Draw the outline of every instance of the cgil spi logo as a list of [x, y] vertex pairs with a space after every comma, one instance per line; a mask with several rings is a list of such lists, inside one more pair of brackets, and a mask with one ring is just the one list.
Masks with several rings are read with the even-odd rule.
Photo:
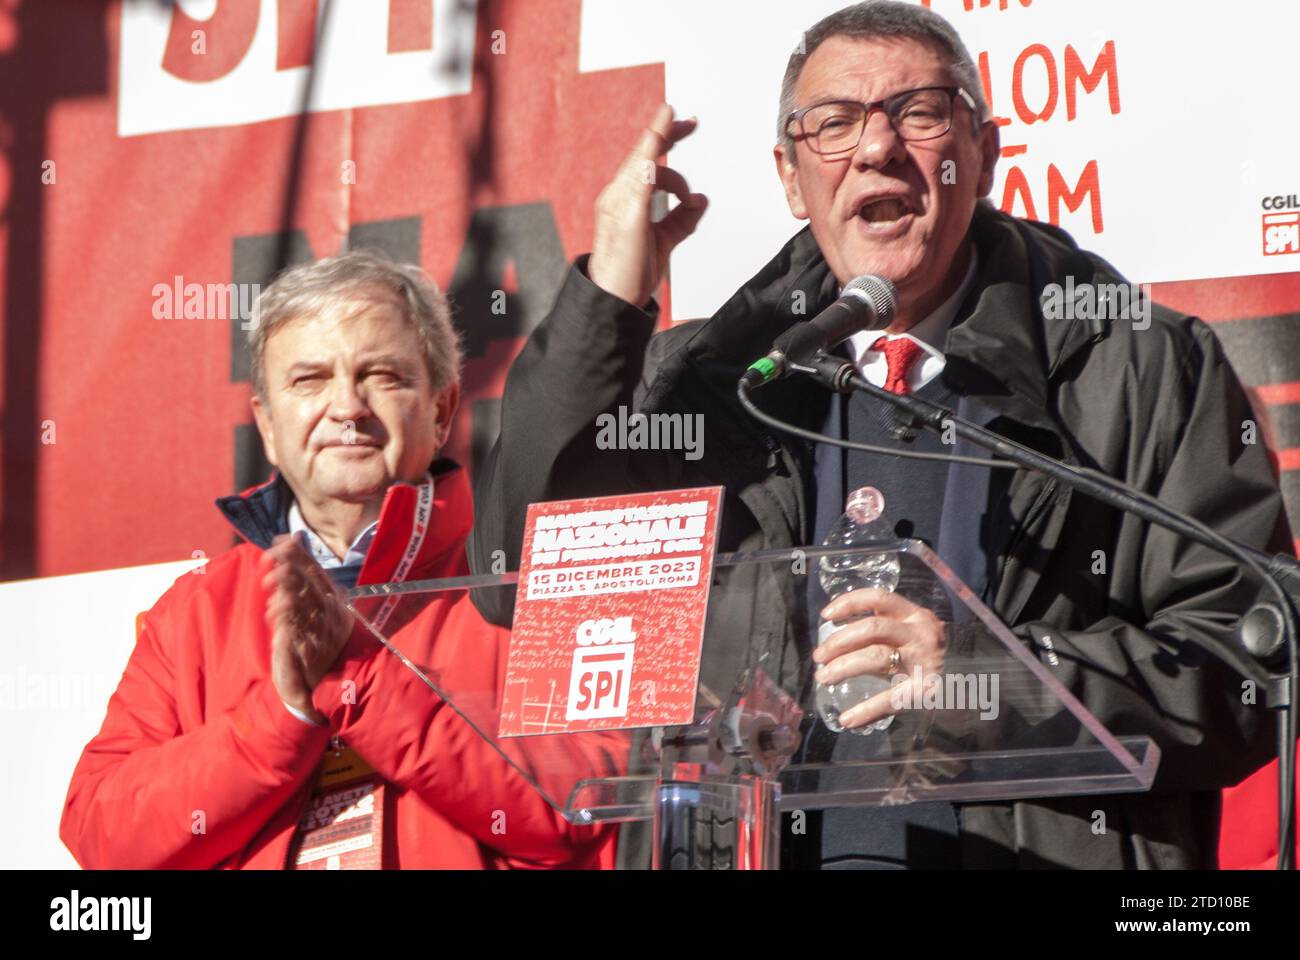
[[1263, 255], [1268, 256], [1295, 254], [1300, 253], [1300, 197], [1294, 194], [1263, 197], [1261, 205], [1264, 211], [1262, 221], [1263, 241]]
[[623, 717], [627, 715], [636, 636], [631, 615], [615, 618], [592, 619], [581, 622], [574, 633], [576, 642], [565, 718], [571, 721]]

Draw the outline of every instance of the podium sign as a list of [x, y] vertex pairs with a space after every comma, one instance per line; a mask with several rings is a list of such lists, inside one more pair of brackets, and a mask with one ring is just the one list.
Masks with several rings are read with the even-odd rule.
[[535, 504], [529, 507], [498, 735], [502, 737], [681, 724], [693, 720], [706, 608], [711, 583], [721, 487], [708, 488]]

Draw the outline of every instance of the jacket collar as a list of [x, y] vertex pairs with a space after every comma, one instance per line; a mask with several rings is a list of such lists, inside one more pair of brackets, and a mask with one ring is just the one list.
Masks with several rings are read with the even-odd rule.
[[[403, 483], [395, 484], [386, 491], [375, 535], [357, 584], [384, 582], [393, 579], [406, 580], [424, 572], [450, 552], [458, 551], [472, 524], [472, 497], [466, 472], [451, 459], [439, 459], [429, 469], [434, 478], [432, 503], [421, 503], [419, 486]], [[220, 499], [215, 503], [240, 536], [261, 549], [267, 549], [275, 537], [288, 531], [287, 513], [294, 496], [278, 470], [268, 481], [245, 492]]]
[[1065, 232], [1049, 226], [1020, 220], [999, 212], [979, 207], [970, 229], [981, 257], [981, 269], [954, 326], [949, 329], [945, 348], [953, 371], [944, 370], [968, 394], [982, 395], [986, 403], [1021, 420], [1046, 427], [1050, 380], [1077, 354], [1107, 332], [1093, 329], [1083, 319], [1048, 321], [1042, 315], [1040, 298], [1045, 287], [1053, 282], [1065, 285], [1067, 276], [1073, 276], [1076, 283], [1091, 282], [1095, 269], [1092, 261]]
[[288, 509], [295, 498], [277, 469], [267, 481], [236, 494], [216, 499], [215, 504], [240, 537], [262, 549], [268, 549], [275, 536], [288, 533]]
[[[946, 351], [950, 361], [943, 374], [964, 394], [977, 396], [994, 411], [1038, 427], [1060, 432], [1047, 413], [1049, 381], [1078, 353], [1106, 333], [1093, 329], [1083, 320], [1044, 321], [1039, 300], [1044, 287], [1073, 275], [1076, 284], [1093, 280], [1094, 262], [1061, 230], [1042, 224], [1027, 222], [981, 205], [972, 219], [971, 234], [979, 253], [979, 269], [973, 286], [947, 335]], [[679, 386], [675, 377], [690, 368], [710, 384], [711, 390], [733, 404], [735, 384], [749, 363], [765, 354], [776, 337], [796, 321], [810, 319], [835, 299], [838, 286], [808, 227], [803, 229], [756, 275], [730, 298], [684, 345], [676, 363], [669, 361], [648, 395], [647, 402], [661, 401]], [[801, 425], [817, 428], [825, 417], [827, 398], [824, 390], [803, 378], [789, 378], [763, 388], [762, 405]]]

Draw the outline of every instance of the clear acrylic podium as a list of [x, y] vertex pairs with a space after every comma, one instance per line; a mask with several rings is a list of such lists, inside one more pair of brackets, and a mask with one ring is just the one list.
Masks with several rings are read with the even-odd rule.
[[[523, 704], [523, 722], [539, 731], [531, 736], [499, 737], [505, 662], [492, 635], [440, 637], [435, 644], [483, 646], [482, 655], [501, 662], [495, 683], [479, 670], [468, 679], [416, 662], [404, 653], [412, 629], [425, 629], [419, 609], [465, 591], [515, 591], [516, 574], [359, 587], [348, 594], [350, 607], [384, 644], [569, 822], [576, 824], [651, 822], [652, 866], [664, 869], [753, 869], [779, 866], [782, 812], [930, 801], [966, 802], [1144, 791], [1152, 785], [1160, 751], [1148, 736], [1115, 736], [1101, 724], [927, 546], [911, 540], [882, 542], [866, 551], [822, 548], [720, 555], [715, 562], [694, 723], [678, 727], [575, 733], [545, 733], [557, 701]], [[815, 712], [812, 656], [821, 602], [816, 576], [821, 559], [880, 552], [896, 553], [902, 569], [897, 593], [936, 612], [947, 631], [944, 667], [895, 717], [888, 729], [867, 735], [831, 732]], [[846, 736], [866, 740], [868, 759], [836, 760], [835, 741]], [[786, 615], [778, 625], [765, 616], [778, 597]]]

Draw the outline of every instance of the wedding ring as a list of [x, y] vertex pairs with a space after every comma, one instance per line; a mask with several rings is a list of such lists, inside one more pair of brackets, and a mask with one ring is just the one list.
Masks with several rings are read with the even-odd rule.
[[898, 649], [894, 648], [891, 653], [887, 676], [891, 678], [900, 672], [901, 655]]

